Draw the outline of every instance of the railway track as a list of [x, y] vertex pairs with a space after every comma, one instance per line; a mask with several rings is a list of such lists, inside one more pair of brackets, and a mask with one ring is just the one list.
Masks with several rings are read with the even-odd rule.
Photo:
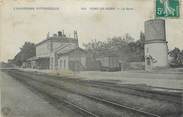
[[166, 101], [170, 103], [181, 104], [182, 94], [180, 93], [172, 93], [160, 91], [155, 91], [150, 89], [148, 88], [151, 88], [152, 87], [147, 88], [149, 89], [141, 88], [135, 86], [123, 85], [119, 85], [111, 83], [104, 82], [98, 81], [88, 81], [87, 80], [88, 84], [92, 84], [92, 86], [105, 89], [116, 91], [121, 93], [125, 93], [128, 94], [142, 97], [147, 98], [159, 100], [164, 101]]
[[[106, 89], [106, 91], [119, 92], [119, 94], [125, 94], [130, 96], [131, 95], [136, 97], [135, 100], [141, 97], [148, 100], [151, 99], [152, 99], [152, 104], [154, 100], [155, 102], [159, 100], [160, 103], [164, 105], [165, 103], [170, 104], [169, 107], [170, 105], [172, 109], [168, 108], [166, 109], [166, 113], [165, 111], [161, 109], [162, 111], [155, 109], [158, 108], [159, 108], [159, 106], [155, 106], [157, 105], [157, 103], [152, 105], [155, 105], [153, 108], [150, 106], [146, 106], [150, 104], [147, 104], [142, 102], [140, 103], [132, 101], [135, 105], [131, 106], [132, 107], [135, 109], [140, 110], [142, 110], [146, 112], [155, 113], [156, 115], [167, 116], [169, 115], [171, 117], [171, 116], [179, 115], [183, 112], [180, 110], [182, 106], [181, 99], [180, 95], [179, 95], [173, 95], [178, 93], [172, 93], [171, 92], [169, 97], [169, 94], [169, 92], [164, 94], [168, 94], [168, 97], [167, 95], [163, 95], [164, 93], [165, 92], [161, 93], [160, 91], [160, 97], [157, 97], [157, 91], [155, 91], [155, 94], [151, 94], [151, 93], [147, 91], [151, 95], [147, 95], [146, 90], [148, 89], [145, 89], [144, 93], [143, 91], [135, 92], [132, 89], [132, 92], [130, 92], [131, 88], [135, 88], [133, 87], [128, 87], [128, 85], [123, 88], [113, 87], [110, 85], [107, 84], [111, 84], [113, 85], [113, 83], [112, 83], [101, 82], [104, 84], [103, 86], [100, 81], [96, 86], [96, 84], [90, 81], [84, 81], [79, 79], [61, 78], [62, 77], [48, 76], [43, 74], [39, 74], [39, 76], [37, 73], [27, 72], [15, 71], [13, 72], [17, 72], [21, 74], [30, 75], [37, 78], [47, 80], [50, 82], [55, 82], [52, 84], [60, 84], [59, 82], [63, 82], [61, 84], [64, 83], [64, 84], [69, 82], [69, 84], [78, 84], [87, 88], [89, 87], [93, 87], [97, 89], [95, 90], [101, 89], [105, 91]], [[121, 97], [122, 101], [119, 100], [119, 98], [107, 96], [98, 94], [91, 94], [94, 95], [96, 97], [103, 98], [107, 100], [110, 100], [115, 103], [129, 106], [131, 104], [125, 101], [126, 99], [123, 99], [123, 97]], [[76, 85], [73, 85], [75, 86], [71, 88], [78, 89], [81, 87], [75, 88]], [[147, 108], [151, 107], [150, 112]], [[90, 90], [89, 93], [90, 97], [91, 95]], [[173, 98], [171, 97], [170, 96], [171, 96], [173, 96], [173, 97]], [[104, 86], [105, 84], [107, 85], [105, 86]], [[86, 92], [85, 90], [84, 93]], [[173, 100], [174, 99], [175, 99], [175, 101]], [[143, 106], [140, 105], [145, 105]], [[66, 87], [68, 87], [67, 85]], [[141, 88], [140, 90], [142, 90]], [[128, 98], [127, 99], [128, 100], [129, 100]], [[178, 117], [180, 116], [176, 116]]]
[[[88, 94], [84, 94], [77, 92], [75, 92], [71, 90], [65, 88], [61, 86], [56, 85], [49, 82], [43, 81], [41, 81], [37, 79], [30, 77], [26, 76], [28, 75], [23, 75], [19, 73], [14, 73], [10, 72], [9, 74], [13, 76], [14, 77], [15, 77], [20, 80], [23, 80], [25, 82], [28, 80], [30, 80], [41, 83], [41, 84], [51, 86], [51, 87], [66, 91], [70, 93], [79, 95], [95, 101], [98, 102], [102, 103], [108, 106], [112, 106], [113, 107], [122, 110], [120, 111], [124, 111], [124, 110], [129, 112], [134, 113], [143, 117], [161, 117], [158, 115], [154, 114], [140, 110], [134, 109], [136, 108], [129, 107], [125, 105], [123, 105], [107, 100], [93, 96], [87, 95]], [[79, 110], [84, 112], [88, 114], [90, 116], [95, 117], [99, 117], [98, 115], [94, 114], [94, 113], [87, 110], [72, 103], [68, 101], [67, 101], [63, 103], [66, 103], [73, 106], [75, 108], [79, 109]], [[58, 99], [57, 95], [56, 97], [52, 95], [51, 94], [51, 97], [49, 93], [46, 93], [46, 95], [49, 95], [51, 98], [58, 100]], [[41, 91], [38, 92], [40, 92], [44, 94], [45, 94], [45, 92]], [[39, 90], [38, 88], [37, 90]]]
[[[119, 84], [109, 82], [99, 81], [94, 81], [88, 80], [90, 81], [84, 80], [68, 78], [56, 77], [51, 76], [47, 76], [47, 77], [51, 77], [51, 79], [63, 80], [67, 82], [79, 83], [83, 85], [90, 86], [98, 88], [107, 89], [105, 90], [110, 90], [114, 91], [131, 95], [139, 96], [144, 98], [148, 98], [156, 100], [165, 101], [171, 103], [179, 104], [180, 105], [182, 104], [181, 99], [182, 101], [182, 96], [183, 90], [177, 90], [180, 92], [167, 92], [163, 91], [151, 90], [153, 87], [144, 88], [140, 87], [122, 84], [119, 85]], [[44, 77], [46, 75], [40, 74], [36, 74]], [[28, 74], [30, 74], [29, 72]]]
[[[79, 116], [86, 117], [99, 117], [99, 116], [79, 106], [73, 103], [63, 99], [60, 97], [56, 95], [52, 95], [48, 92], [42, 90], [38, 88], [36, 88], [30, 84], [25, 81], [28, 79], [22, 78], [21, 79], [19, 75], [20, 75], [19, 73], [18, 77], [17, 74], [11, 74], [13, 73], [9, 74], [14, 78], [20, 82], [21, 82], [26, 85], [27, 85], [29, 89], [30, 89], [34, 92], [38, 93], [44, 96], [50, 103], [58, 105], [60, 104], [65, 106], [75, 111], [81, 115]], [[57, 105], [56, 107], [59, 109], [60, 109]], [[28, 80], [33, 80], [34, 79], [30, 79]], [[38, 80], [35, 81], [38, 82]]]
[[[171, 103], [173, 103], [181, 105], [182, 103], [181, 104], [183, 90], [177, 90], [180, 92], [170, 92], [164, 91], [167, 90], [165, 89], [162, 91], [153, 90], [153, 87], [143, 87], [135, 86], [124, 84], [119, 84], [107, 82], [101, 81], [94, 81], [88, 80], [90, 81], [84, 80], [78, 80], [77, 83], [81, 83], [83, 85], [88, 85], [93, 87], [100, 88], [108, 90], [112, 90], [113, 91], [127, 94], [132, 95], [139, 96], [145, 98], [157, 100], [164, 101]], [[75, 79], [72, 79], [69, 81], [74, 82], [75, 82]], [[63, 79], [66, 81], [67, 81], [67, 79]], [[167, 89], [168, 91], [169, 90], [171, 89]]]

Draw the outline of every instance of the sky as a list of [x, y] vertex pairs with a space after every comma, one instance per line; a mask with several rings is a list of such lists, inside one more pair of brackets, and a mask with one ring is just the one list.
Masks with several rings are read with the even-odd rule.
[[[27, 41], [37, 43], [46, 38], [48, 31], [51, 35], [60, 31], [64, 30], [65, 34], [69, 36], [73, 37], [73, 31], [77, 29], [79, 40], [79, 44], [82, 48], [83, 43], [87, 43], [94, 39], [104, 41], [108, 38], [115, 36], [122, 36], [126, 33], [129, 33], [134, 39], [139, 39], [139, 35], [140, 31], [144, 31], [144, 21], [154, 18], [155, 0], [115, 0], [117, 1], [109, 0], [103, 0], [99, 1], [95, 0], [0, 0], [0, 61], [6, 61], [13, 58], [19, 51], [21, 46]], [[168, 44], [169, 49], [173, 49], [174, 47], [178, 47], [183, 50], [183, 12], [183, 7], [181, 7], [181, 17], [174, 19], [166, 19], [166, 37]], [[100, 10], [96, 10], [96, 8], [100, 8]]]

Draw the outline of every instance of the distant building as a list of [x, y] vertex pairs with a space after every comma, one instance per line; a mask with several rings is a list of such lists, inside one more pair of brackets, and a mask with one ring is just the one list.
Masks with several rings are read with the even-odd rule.
[[28, 66], [32, 68], [41, 69], [49, 69], [53, 70], [58, 69], [62, 69], [75, 70], [74, 68], [78, 67], [83, 69], [76, 69], [79, 70], [84, 70], [85, 68], [85, 64], [86, 58], [84, 50], [83, 50], [79, 47], [78, 40], [77, 32], [75, 30], [74, 33], [74, 38], [68, 37], [64, 34], [64, 31], [58, 31], [58, 34], [54, 34], [53, 36], [50, 36], [48, 32], [46, 39], [36, 44], [36, 56], [34, 57], [29, 58], [27, 61]]
[[80, 71], [85, 70], [87, 69], [86, 64], [86, 52], [82, 49], [78, 47], [74, 49], [72, 48], [65, 49], [58, 52], [58, 69], [63, 69], [75, 71]]
[[97, 53], [95, 59], [96, 57], [96, 62], [97, 60], [100, 65], [100, 70], [105, 71], [119, 71], [121, 68], [120, 60], [119, 56], [115, 53], [110, 51], [107, 51], [103, 52], [99, 52]]

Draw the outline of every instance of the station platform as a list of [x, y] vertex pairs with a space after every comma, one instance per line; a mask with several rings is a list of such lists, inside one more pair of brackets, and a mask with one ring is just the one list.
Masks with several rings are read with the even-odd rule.
[[65, 116], [67, 117], [67, 115], [65, 115], [58, 110], [42, 98], [34, 93], [21, 83], [16, 80], [5, 73], [0, 71], [0, 92], [1, 102], [0, 106], [1, 108], [0, 117], [65, 117]]
[[[43, 74], [53, 75], [58, 76], [62, 76], [70, 78], [77, 78], [85, 80], [97, 80], [111, 82], [115, 82], [119, 84], [134, 84], [145, 85], [149, 86], [166, 88], [179, 89], [183, 89], [183, 73], [181, 70], [183, 69], [177, 70], [170, 70], [148, 72], [142, 71], [128, 71], [110, 72], [93, 71], [89, 71], [71, 72], [55, 71], [45, 70], [27, 69], [20, 69], [20, 70], [28, 72], [35, 72]], [[173, 72], [170, 72], [171, 71]]]

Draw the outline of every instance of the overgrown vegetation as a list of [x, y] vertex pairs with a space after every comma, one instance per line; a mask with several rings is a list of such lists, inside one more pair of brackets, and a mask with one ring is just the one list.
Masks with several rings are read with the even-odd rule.
[[[135, 41], [135, 39], [127, 33], [122, 37], [116, 37], [108, 38], [107, 41], [99, 41], [93, 40], [90, 42], [86, 44], [84, 44], [85, 49], [90, 52], [91, 52], [95, 55], [98, 51], [105, 53], [109, 53], [111, 52], [115, 53], [119, 56], [121, 61], [126, 62], [143, 62], [145, 58], [144, 57], [144, 48], [145, 36], [143, 32], [140, 32], [140, 36], [138, 40]], [[172, 59], [170, 62], [170, 66], [174, 67], [178, 67], [183, 66], [183, 50], [181, 50], [178, 48], [174, 48], [174, 49], [169, 51], [169, 56], [173, 58]]]
[[91, 52], [95, 54], [96, 53], [99, 51], [106, 53], [111, 53], [111, 52], [115, 53], [120, 57], [121, 61], [127, 62], [131, 62], [133, 61], [137, 62], [144, 61], [144, 45], [145, 37], [143, 32], [141, 32], [140, 35], [139, 39], [136, 42], [135, 40], [129, 33], [125, 34], [125, 36], [121, 37], [116, 37], [108, 38], [107, 41], [99, 41], [93, 40], [90, 42], [86, 44], [84, 44], [84, 46], [86, 50]]
[[183, 50], [179, 50], [181, 49], [175, 47], [173, 50], [169, 51], [169, 53], [168, 53], [170, 57], [172, 57], [173, 58], [170, 63], [171, 66], [174, 67], [178, 67], [183, 66]]
[[36, 48], [34, 43], [29, 42], [25, 42], [23, 46], [20, 48], [20, 52], [17, 53], [13, 60], [13, 63], [17, 65], [17, 66], [21, 66], [23, 62], [25, 62], [27, 59], [36, 55]]

